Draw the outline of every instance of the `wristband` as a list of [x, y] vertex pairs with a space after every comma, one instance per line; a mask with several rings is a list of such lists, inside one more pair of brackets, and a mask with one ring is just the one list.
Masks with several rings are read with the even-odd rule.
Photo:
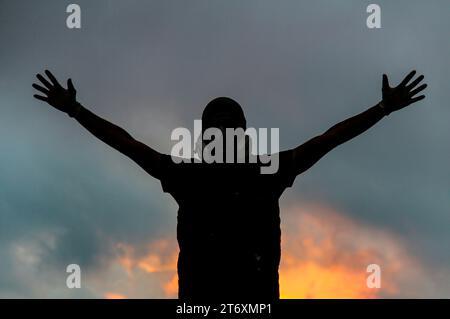
[[68, 115], [72, 118], [76, 118], [78, 115], [82, 107], [80, 103], [76, 102], [75, 103], [75, 104], [72, 109], [68, 112]]
[[387, 109], [384, 103], [382, 102], [384, 101], [382, 101], [378, 103], [379, 106], [382, 110], [385, 116], [388, 116], [390, 113]]

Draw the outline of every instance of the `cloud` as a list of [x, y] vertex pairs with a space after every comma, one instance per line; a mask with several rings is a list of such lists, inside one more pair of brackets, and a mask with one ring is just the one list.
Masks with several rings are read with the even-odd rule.
[[[345, 214], [324, 203], [303, 202], [290, 205], [283, 210], [282, 223], [282, 257], [279, 271], [281, 298], [377, 298], [438, 296], [446, 291], [438, 291], [439, 283], [448, 282], [448, 272], [441, 269], [431, 268], [410, 254], [403, 239], [382, 228], [375, 227], [350, 218]], [[48, 259], [58, 247], [59, 232], [46, 232], [15, 242], [9, 250], [11, 256], [7, 259], [16, 267], [13, 271], [15, 280], [14, 287], [20, 287], [19, 282], [23, 285], [22, 289], [28, 289], [26, 296], [56, 297], [133, 298], [176, 298], [178, 289], [177, 265], [178, 249], [175, 236], [167, 232], [163, 237], [150, 239], [146, 242], [134, 243], [117, 241], [112, 243], [108, 254], [102, 256], [102, 266], [82, 268], [82, 289], [69, 290], [64, 286], [67, 274], [53, 266], [49, 267]], [[381, 289], [371, 289], [366, 286], [367, 273], [366, 269], [369, 264], [378, 264], [381, 268]], [[14, 296], [14, 291], [10, 289], [10, 296]]]
[[104, 298], [107, 299], [126, 299], [127, 297], [125, 295], [117, 293], [112, 292], [108, 292], [104, 294]]
[[[370, 298], [404, 296], [410, 293], [402, 289], [402, 284], [406, 281], [415, 281], [417, 276], [423, 277], [422, 267], [419, 261], [410, 255], [400, 239], [387, 231], [357, 222], [327, 205], [321, 204], [298, 204], [290, 207], [284, 214], [284, 223], [282, 260], [280, 268], [280, 276], [281, 296], [285, 298]], [[376, 264], [381, 267], [382, 281], [382, 289], [371, 289], [367, 287], [366, 280], [369, 274], [365, 271], [370, 264]]]
[[[419, 297], [425, 286], [423, 279], [426, 275], [421, 262], [410, 255], [401, 240], [387, 231], [357, 222], [325, 204], [294, 204], [284, 212], [282, 246], [282, 258], [279, 271], [281, 298], [364, 298]], [[159, 288], [159, 298], [176, 298], [178, 289], [178, 278], [176, 272], [176, 265], [178, 250], [175, 239], [168, 236], [151, 242], [142, 249], [120, 243], [116, 245], [117, 258], [111, 261], [122, 268], [127, 274], [128, 278], [134, 284], [125, 288], [129, 296], [141, 298], [146, 296], [138, 294], [143, 283], [135, 280], [136, 277], [152, 277]], [[368, 276], [367, 265], [376, 264], [381, 267], [381, 289], [372, 289], [367, 287], [366, 282]], [[415, 292], [409, 291], [415, 286]]]

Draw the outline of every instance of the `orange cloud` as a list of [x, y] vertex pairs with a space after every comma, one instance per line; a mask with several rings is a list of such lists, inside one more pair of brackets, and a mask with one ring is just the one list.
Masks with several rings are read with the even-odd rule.
[[163, 284], [163, 287], [166, 297], [171, 298], [176, 298], [178, 294], [178, 276], [175, 268], [175, 273], [169, 281]]
[[[402, 279], [404, 270], [416, 265], [412, 258], [408, 256], [399, 239], [388, 232], [358, 223], [328, 207], [322, 205], [293, 206], [284, 213], [282, 248], [282, 261], [280, 267], [280, 290], [281, 298], [371, 298], [391, 296], [398, 292], [398, 287]], [[366, 272], [367, 266], [371, 264], [378, 264], [381, 268], [381, 289], [368, 288], [366, 284], [367, 277], [371, 274]]]
[[147, 272], [152, 273], [168, 271], [172, 271], [176, 268], [178, 252], [174, 240], [164, 239], [160, 239], [149, 244], [146, 250], [146, 254], [143, 256], [138, 256], [136, 249], [132, 246], [121, 243], [117, 244], [116, 247], [119, 252], [118, 262], [131, 274], [134, 268], [138, 268]]
[[143, 254], [139, 254], [133, 246], [120, 243], [115, 246], [119, 253], [118, 262], [126, 271], [131, 278], [137, 270], [154, 275], [159, 281], [165, 295], [160, 298], [176, 298], [178, 294], [178, 283], [177, 268], [178, 248], [175, 239], [160, 239], [149, 244], [146, 248]]
[[[400, 240], [388, 232], [357, 222], [329, 207], [317, 204], [311, 205], [293, 205], [283, 212], [282, 258], [280, 268], [280, 290], [281, 298], [371, 298], [396, 296], [399, 292], [402, 281], [412, 279], [417, 273], [418, 265], [407, 253]], [[116, 245], [118, 253], [118, 263], [127, 273], [131, 280], [136, 274], [150, 276], [159, 283], [162, 294], [159, 298], [177, 298], [178, 280], [176, 269], [178, 250], [175, 238], [165, 238], [150, 243], [143, 251], [129, 245], [121, 244]], [[369, 264], [378, 264], [381, 268], [381, 289], [371, 289], [367, 287], [366, 280], [369, 274], [366, 270]], [[143, 284], [140, 280], [131, 281], [133, 286]], [[113, 296], [121, 294], [109, 294]]]
[[126, 299], [127, 297], [125, 295], [117, 293], [109, 292], [108, 292], [104, 294], [104, 298], [107, 299]]

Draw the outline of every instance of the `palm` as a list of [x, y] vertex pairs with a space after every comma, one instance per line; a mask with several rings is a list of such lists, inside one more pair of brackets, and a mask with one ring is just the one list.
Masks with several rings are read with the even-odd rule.
[[382, 92], [383, 98], [383, 102], [389, 112], [395, 111], [403, 108], [411, 104], [421, 100], [425, 98], [425, 95], [415, 96], [419, 93], [424, 90], [427, 86], [427, 84], [423, 84], [417, 87], [424, 78], [422, 74], [409, 84], [408, 84], [412, 79], [416, 73], [416, 71], [413, 71], [408, 74], [400, 84], [396, 87], [390, 87], [387, 75], [383, 75], [383, 87]]
[[67, 113], [72, 108], [76, 101], [76, 91], [70, 78], [67, 82], [68, 89], [62, 87], [50, 71], [46, 70], [45, 73], [50, 81], [44, 78], [41, 74], [37, 74], [38, 79], [42, 85], [37, 84], [33, 84], [34, 88], [44, 94], [44, 96], [35, 94], [34, 96], [35, 98], [46, 102], [52, 106], [59, 110]]

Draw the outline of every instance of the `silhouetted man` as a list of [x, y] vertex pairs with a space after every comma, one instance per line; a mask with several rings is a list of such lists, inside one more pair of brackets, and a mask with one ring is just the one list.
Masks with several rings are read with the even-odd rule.
[[[43, 85], [33, 84], [33, 87], [45, 95], [33, 95], [74, 118], [91, 133], [104, 142], [132, 159], [150, 175], [160, 180], [164, 191], [170, 193], [179, 204], [177, 235], [180, 250], [178, 262], [179, 288], [179, 297], [185, 299], [213, 299], [246, 298], [272, 300], [279, 298], [278, 269], [280, 258], [280, 232], [279, 198], [286, 188], [292, 186], [295, 177], [308, 169], [335, 147], [357, 136], [391, 113], [423, 99], [424, 95], [417, 95], [426, 88], [426, 83], [418, 86], [423, 79], [422, 75], [412, 81], [416, 71], [411, 72], [396, 88], [390, 88], [387, 76], [383, 74], [382, 101], [369, 109], [334, 126], [322, 134], [293, 149], [279, 153], [279, 168], [275, 174], [260, 174], [261, 162], [240, 164], [175, 163], [169, 155], [161, 154], [144, 144], [136, 140], [121, 128], [97, 116], [76, 101], [76, 91], [70, 78], [67, 83], [68, 88], [64, 89], [49, 71], [45, 71], [48, 80], [41, 75], [36, 76]], [[227, 128], [246, 128], [246, 120], [240, 105], [231, 99], [222, 97], [213, 100], [206, 107], [202, 115], [203, 129], [217, 128], [223, 131]]]

